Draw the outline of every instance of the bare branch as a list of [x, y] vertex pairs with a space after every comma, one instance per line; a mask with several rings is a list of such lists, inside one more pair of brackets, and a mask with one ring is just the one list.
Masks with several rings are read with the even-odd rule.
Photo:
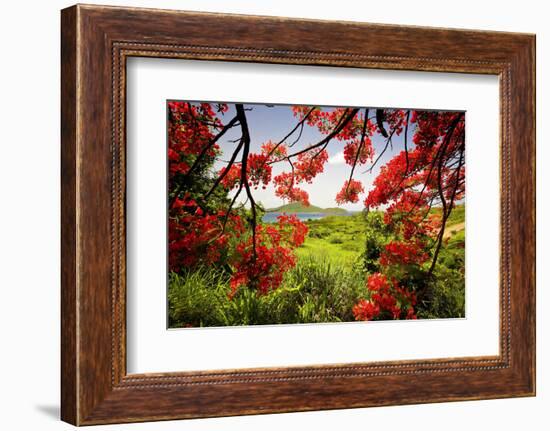
[[312, 106], [310, 110], [307, 113], [295, 126], [286, 136], [279, 141], [269, 153], [266, 158], [272, 157], [271, 156], [281, 144], [285, 142], [299, 127], [302, 127], [298, 139], [291, 144], [294, 145], [301, 136], [304, 124], [312, 113], [317, 107], [316, 106]]
[[396, 128], [394, 128], [388, 137], [384, 148], [382, 152], [379, 155], [370, 167], [366, 172], [367, 172], [371, 173], [374, 168], [388, 148], [392, 140], [392, 138], [396, 130]]
[[225, 231], [226, 225], [233, 207], [235, 203], [243, 188], [243, 184], [241, 181], [239, 187], [232, 200], [224, 217], [222, 228], [220, 235], [221, 236]]
[[290, 192], [294, 186], [295, 182], [295, 168], [293, 163], [291, 159], [287, 157], [287, 161], [288, 161], [291, 167], [291, 182], [289, 185], [287, 192], [287, 194], [290, 193]]
[[234, 163], [238, 154], [243, 146], [243, 140], [242, 138], [239, 144], [234, 151], [228, 163], [228, 164], [215, 181], [211, 188], [205, 195], [205, 199], [207, 199], [215, 190], [228, 173], [230, 169]]
[[409, 122], [410, 114], [410, 110], [408, 110], [407, 113], [406, 118], [406, 122], [404, 134], [404, 144], [405, 152], [406, 164], [405, 175], [409, 174], [408, 173], [409, 165], [409, 159], [407, 142], [407, 138]]
[[288, 144], [288, 147], [291, 148], [300, 140], [303, 133], [304, 128], [304, 124], [303, 122], [300, 126], [300, 130], [297, 137], [292, 143]]
[[382, 109], [377, 109], [376, 112], [376, 119], [379, 130], [383, 137], [388, 138], [388, 134], [383, 125], [384, 117], [384, 110]]

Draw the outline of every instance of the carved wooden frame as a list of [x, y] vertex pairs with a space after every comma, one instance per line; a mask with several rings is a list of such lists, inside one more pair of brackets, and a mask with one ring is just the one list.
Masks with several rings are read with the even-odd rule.
[[[62, 386], [61, 419], [76, 425], [343, 408], [535, 395], [535, 35], [291, 19], [159, 10], [77, 5], [62, 11], [62, 154]], [[501, 138], [501, 205], [500, 354], [493, 357], [472, 357], [334, 365], [127, 375], [125, 363], [125, 136], [126, 58], [136, 56], [386, 69], [494, 74], [500, 76]], [[338, 38], [322, 38], [319, 34], [339, 34]]]

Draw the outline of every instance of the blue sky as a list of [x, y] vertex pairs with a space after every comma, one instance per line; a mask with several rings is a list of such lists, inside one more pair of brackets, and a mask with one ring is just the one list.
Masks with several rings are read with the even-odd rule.
[[[276, 105], [244, 104], [245, 109], [251, 109], [246, 112], [251, 138], [251, 152], [256, 153], [260, 152], [261, 145], [269, 140], [277, 142], [283, 138], [296, 124], [298, 120], [293, 114], [290, 105]], [[349, 178], [351, 167], [345, 163], [343, 155], [344, 142], [332, 140], [328, 146], [329, 160], [325, 165], [323, 173], [317, 175], [312, 184], [305, 184], [298, 185], [308, 192], [311, 204], [325, 208], [338, 206], [335, 201], [336, 194], [340, 191], [345, 181]], [[388, 148], [375, 168], [372, 173], [364, 172], [370, 167], [370, 163], [356, 168], [353, 177], [361, 181], [365, 189], [365, 194], [361, 195], [359, 203], [342, 205], [341, 207], [350, 210], [361, 210], [363, 206], [363, 201], [372, 186], [372, 182], [378, 174], [380, 167], [404, 148], [403, 135], [393, 137], [393, 148]], [[267, 208], [278, 207], [286, 202], [275, 196], [274, 187], [270, 184], [266, 190], [253, 190], [255, 200], [262, 203]], [[220, 158], [228, 161], [237, 144], [230, 141], [240, 137], [240, 128], [236, 127], [223, 136], [219, 143], [223, 153]], [[317, 128], [305, 125], [300, 141], [291, 150], [296, 151], [318, 141], [324, 137]], [[385, 144], [385, 138], [376, 133], [371, 138], [374, 146], [375, 154], [375, 159], [382, 150]], [[289, 171], [289, 165], [285, 161], [273, 165], [273, 177], [284, 171]], [[222, 119], [224, 123], [228, 122], [235, 114], [234, 104], [229, 104], [229, 111], [225, 113]], [[215, 167], [217, 171], [226, 165], [223, 161], [217, 161]], [[287, 140], [291, 142], [297, 137], [296, 133]], [[246, 196], [243, 192], [239, 199], [246, 200]], [[409, 140], [412, 135], [413, 129], [409, 129]]]

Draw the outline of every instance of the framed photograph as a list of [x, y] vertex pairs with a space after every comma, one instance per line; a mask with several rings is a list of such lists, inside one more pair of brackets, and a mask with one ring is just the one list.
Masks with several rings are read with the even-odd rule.
[[81, 5], [62, 10], [62, 287], [62, 420], [81, 425], [527, 396], [535, 395], [535, 39], [534, 35]]

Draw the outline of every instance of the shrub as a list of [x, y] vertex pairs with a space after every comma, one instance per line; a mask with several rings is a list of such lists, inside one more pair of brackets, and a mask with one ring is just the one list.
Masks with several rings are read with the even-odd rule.
[[429, 284], [426, 297], [417, 307], [417, 312], [418, 318], [456, 318], [465, 316], [465, 290], [464, 275], [460, 271], [448, 268], [438, 263], [434, 272], [433, 280]]
[[344, 238], [340, 235], [331, 235], [329, 238], [329, 242], [333, 244], [341, 244], [344, 242]]

